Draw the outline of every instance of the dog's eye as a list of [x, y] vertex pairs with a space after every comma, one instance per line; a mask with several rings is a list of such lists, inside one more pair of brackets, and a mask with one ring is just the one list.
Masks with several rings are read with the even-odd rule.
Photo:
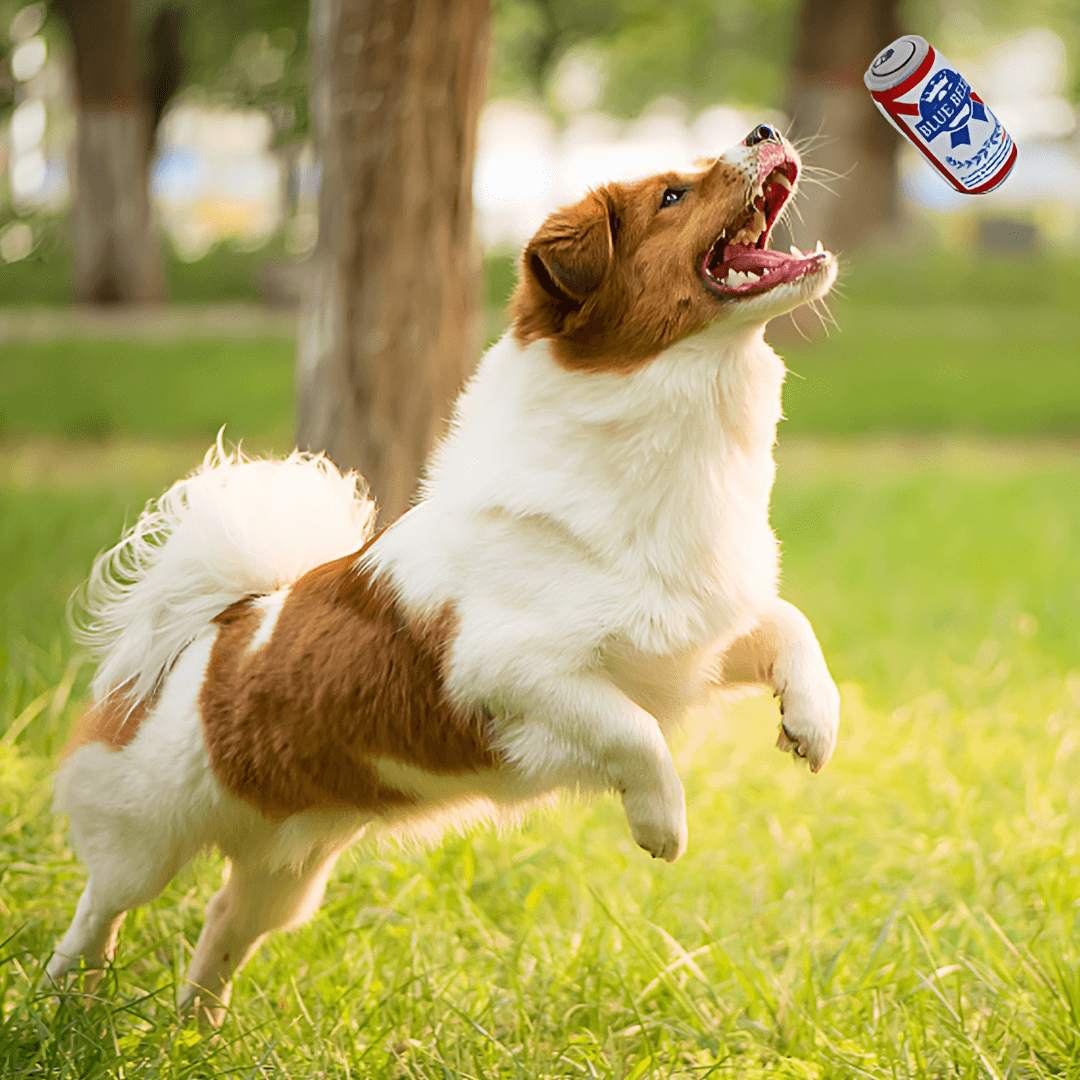
[[663, 194], [660, 206], [661, 209], [669, 207], [676, 204], [683, 198], [686, 193], [687, 189], [679, 188], [667, 188]]

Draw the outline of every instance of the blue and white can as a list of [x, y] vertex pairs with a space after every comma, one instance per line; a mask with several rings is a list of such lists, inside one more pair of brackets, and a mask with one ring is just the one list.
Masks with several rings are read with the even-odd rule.
[[956, 190], [966, 194], [980, 194], [993, 190], [1006, 179], [1017, 159], [1017, 150], [1008, 132], [955, 68], [919, 35], [905, 35], [878, 53], [863, 78], [879, 111], [906, 137]]

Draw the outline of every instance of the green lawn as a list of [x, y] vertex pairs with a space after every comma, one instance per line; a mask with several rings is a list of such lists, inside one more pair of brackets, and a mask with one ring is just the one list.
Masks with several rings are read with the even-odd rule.
[[[1047, 265], [1042, 286], [1023, 264], [976, 264], [942, 258], [855, 267], [833, 309], [843, 329], [825, 341], [784, 347], [791, 369], [772, 518], [784, 547], [784, 592], [812, 618], [843, 692], [843, 725], [836, 759], [815, 778], [772, 750], [778, 714], [767, 696], [700, 710], [675, 747], [689, 797], [691, 849], [675, 866], [657, 865], [632, 845], [616, 801], [566, 802], [502, 837], [483, 831], [428, 851], [359, 849], [343, 857], [321, 912], [304, 930], [272, 937], [238, 980], [232, 1014], [218, 1037], [178, 1022], [171, 1003], [221, 866], [209, 855], [182, 873], [158, 902], [128, 918], [115, 970], [97, 1003], [37, 993], [41, 965], [72, 913], [84, 876], [48, 803], [50, 762], [84, 697], [88, 674], [65, 631], [64, 603], [94, 557], [162, 486], [197, 463], [218, 424], [265, 448], [289, 445], [292, 344], [289, 340], [0, 344], [0, 734], [0, 1078], [260, 1077], [688, 1078], [1080, 1080], [1080, 497], [1078, 261]], [[489, 263], [491, 303], [509, 287], [510, 265]]]
[[812, 778], [771, 749], [777, 716], [769, 698], [699, 714], [678, 745], [690, 802], [691, 852], [673, 867], [657, 865], [633, 847], [615, 801], [566, 805], [503, 837], [483, 832], [428, 852], [359, 850], [343, 859], [322, 912], [307, 929], [273, 938], [239, 979], [233, 1016], [218, 1039], [176, 1024], [171, 997], [220, 867], [209, 856], [182, 874], [160, 901], [130, 919], [107, 1000], [87, 1010], [39, 996], [33, 988], [49, 946], [70, 916], [83, 876], [47, 803], [48, 760], [79, 699], [85, 673], [72, 667], [60, 608], [91, 556], [162, 482], [198, 459], [195, 445], [39, 443], [4, 456], [0, 528], [6, 658], [0, 736], [0, 916], [11, 932], [0, 967], [0, 1076], [508, 1076], [805, 1077], [1080, 1076], [1080, 675], [1070, 674], [1080, 640], [1075, 537], [1080, 535], [1080, 462], [1068, 449], [965, 441], [791, 440], [782, 445], [774, 518], [785, 547], [785, 591], [813, 618], [844, 691], [844, 728], [836, 760]]
[[0, 353], [0, 432], [15, 435], [40, 434], [97, 439], [116, 434], [161, 438], [201, 437], [209, 441], [226, 422], [231, 439], [258, 436], [285, 448], [292, 440], [292, 405], [295, 340], [287, 338], [158, 341], [72, 340], [2, 343]]
[[[785, 342], [780, 348], [791, 369], [785, 396], [786, 430], [807, 434], [916, 433], [951, 431], [1013, 436], [1080, 436], [1080, 312], [972, 309], [936, 314], [907, 309], [852, 304], [836, 313], [844, 330], [810, 346]], [[197, 435], [208, 438], [227, 421], [230, 436], [267, 438], [280, 449], [291, 441], [295, 340], [285, 337], [256, 340], [147, 341], [68, 340], [0, 343], [0, 434], [46, 434], [97, 439], [112, 434], [173, 438]]]
[[[1037, 265], [1017, 260], [987, 263], [942, 256], [924, 256], [908, 263], [880, 261], [847, 266], [838, 296], [830, 302], [839, 328], [811, 343], [802, 342], [783, 319], [771, 333], [792, 370], [784, 398], [790, 432], [827, 435], [956, 432], [1011, 436], [1080, 437], [1080, 259], [1060, 259]], [[258, 340], [144, 341], [71, 340], [0, 343], [0, 435], [50, 434], [76, 438], [115, 435], [207, 438], [227, 421], [232, 438], [254, 438], [281, 449], [291, 441], [294, 341], [290, 336]], [[502, 327], [498, 309], [514, 284], [514, 261], [495, 256], [487, 261], [487, 298], [493, 335]]]
[[792, 431], [849, 434], [873, 431], [926, 432], [949, 430], [1011, 435], [1080, 436], [1080, 290], [1072, 310], [1022, 306], [922, 309], [916, 306], [880, 306], [840, 300], [834, 306], [839, 327], [828, 339], [804, 346], [788, 345], [784, 350], [791, 372], [784, 402]]
[[828, 302], [837, 324], [811, 344], [802, 343], [788, 330], [781, 346], [792, 371], [784, 398], [791, 430], [809, 433], [916, 432], [962, 431], [1001, 435], [1080, 436], [1080, 258], [1048, 255], [1026, 258], [975, 258], [939, 253], [904, 259], [843, 259], [840, 282]]
[[779, 474], [773, 504], [773, 522], [783, 543], [785, 592], [812, 615], [838, 679], [856, 681], [875, 703], [885, 708], [933, 690], [945, 690], [955, 703], [972, 708], [980, 702], [971, 665], [996, 667], [1000, 679], [1009, 671], [1026, 680], [1080, 666], [1080, 454], [1072, 445], [993, 443], [970, 439], [820, 441], [796, 439], [781, 443]]

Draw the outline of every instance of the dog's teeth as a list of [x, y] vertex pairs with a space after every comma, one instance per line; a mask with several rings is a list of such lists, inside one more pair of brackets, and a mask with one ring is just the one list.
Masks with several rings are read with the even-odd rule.
[[775, 181], [781, 186], [787, 190], [792, 191], [792, 184], [785, 174], [779, 172], [775, 174]]
[[800, 258], [804, 257], [804, 253], [796, 246], [793, 243], [790, 247], [790, 253], [794, 256]]
[[723, 284], [730, 288], [757, 283], [760, 279], [760, 275], [752, 272], [742, 272], [734, 270], [730, 270], [724, 280]]
[[752, 220], [752, 227], [758, 235], [764, 230], [766, 223], [766, 219], [764, 213], [760, 210], [755, 210], [754, 216]]
[[820, 239], [816, 243], [814, 254], [824, 254], [825, 250], [822, 243]]

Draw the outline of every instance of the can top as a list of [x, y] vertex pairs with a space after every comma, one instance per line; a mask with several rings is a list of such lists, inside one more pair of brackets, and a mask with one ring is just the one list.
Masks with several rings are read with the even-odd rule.
[[929, 43], [919, 35], [904, 35], [879, 52], [864, 75], [864, 83], [870, 91], [883, 91], [898, 85], [913, 72], [928, 54], [930, 49]]

